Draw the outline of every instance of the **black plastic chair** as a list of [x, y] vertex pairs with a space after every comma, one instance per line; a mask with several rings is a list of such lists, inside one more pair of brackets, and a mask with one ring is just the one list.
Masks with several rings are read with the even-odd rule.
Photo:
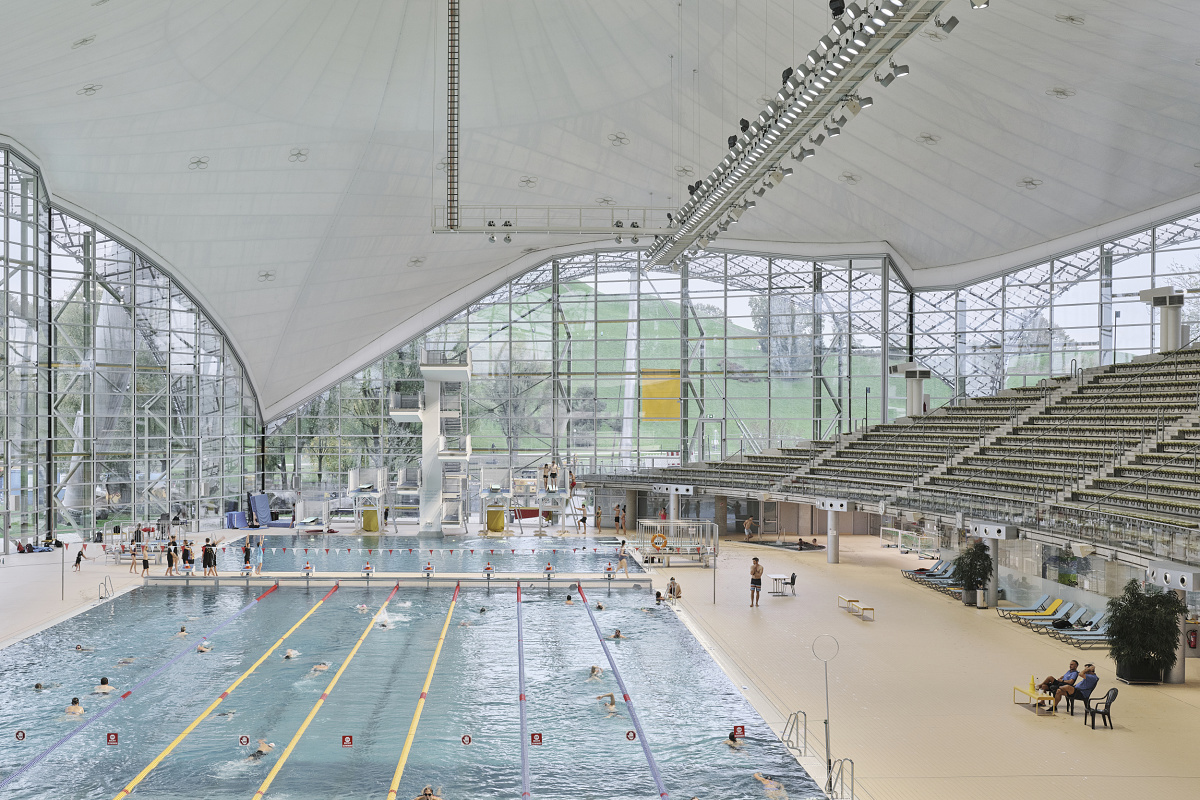
[[789, 586], [791, 587], [791, 593], [794, 597], [795, 593], [795, 587], [797, 579], [797, 574], [793, 572], [791, 575], [790, 580]]
[[1118, 694], [1118, 689], [1114, 687], [1109, 690], [1104, 698], [1096, 701], [1094, 705], [1087, 703], [1085, 709], [1085, 726], [1087, 723], [1089, 714], [1091, 718], [1091, 726], [1094, 731], [1096, 725], [1096, 715], [1102, 716], [1106, 727], [1113, 728], [1110, 715], [1111, 705], [1115, 700]]

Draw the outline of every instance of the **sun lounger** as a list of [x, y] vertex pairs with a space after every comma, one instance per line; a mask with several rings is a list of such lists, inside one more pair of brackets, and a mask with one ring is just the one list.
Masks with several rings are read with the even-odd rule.
[[1024, 612], [1035, 612], [1043, 610], [1050, 598], [1050, 594], [1044, 594], [1033, 606], [1020, 607], [996, 608], [998, 615], [1002, 617], [1006, 617], [1012, 614]]

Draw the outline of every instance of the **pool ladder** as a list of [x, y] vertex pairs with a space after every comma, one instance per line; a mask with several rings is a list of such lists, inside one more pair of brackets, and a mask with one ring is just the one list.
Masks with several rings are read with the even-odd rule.
[[[827, 784], [827, 794], [831, 798], [854, 800], [854, 762], [848, 758], [834, 760]], [[847, 784], [845, 767], [849, 764], [849, 779]]]
[[98, 586], [99, 598], [101, 601], [112, 598], [115, 594], [115, 590], [111, 581], [110, 577], [106, 575], [103, 581]]
[[807, 756], [807, 719], [805, 711], [794, 711], [788, 718], [781, 739], [787, 748], [799, 757]]

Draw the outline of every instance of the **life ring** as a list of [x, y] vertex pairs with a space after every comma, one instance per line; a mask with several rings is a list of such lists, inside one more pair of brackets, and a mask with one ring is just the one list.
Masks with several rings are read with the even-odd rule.
[[656, 533], [651, 538], [651, 543], [655, 550], [661, 550], [667, 543], [667, 538], [665, 534], [661, 533]]

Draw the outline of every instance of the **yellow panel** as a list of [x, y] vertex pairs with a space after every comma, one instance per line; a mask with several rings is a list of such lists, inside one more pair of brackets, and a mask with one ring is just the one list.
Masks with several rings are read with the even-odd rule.
[[641, 378], [641, 419], [679, 419], [681, 414], [681, 386], [679, 371], [657, 370], [643, 370]]

